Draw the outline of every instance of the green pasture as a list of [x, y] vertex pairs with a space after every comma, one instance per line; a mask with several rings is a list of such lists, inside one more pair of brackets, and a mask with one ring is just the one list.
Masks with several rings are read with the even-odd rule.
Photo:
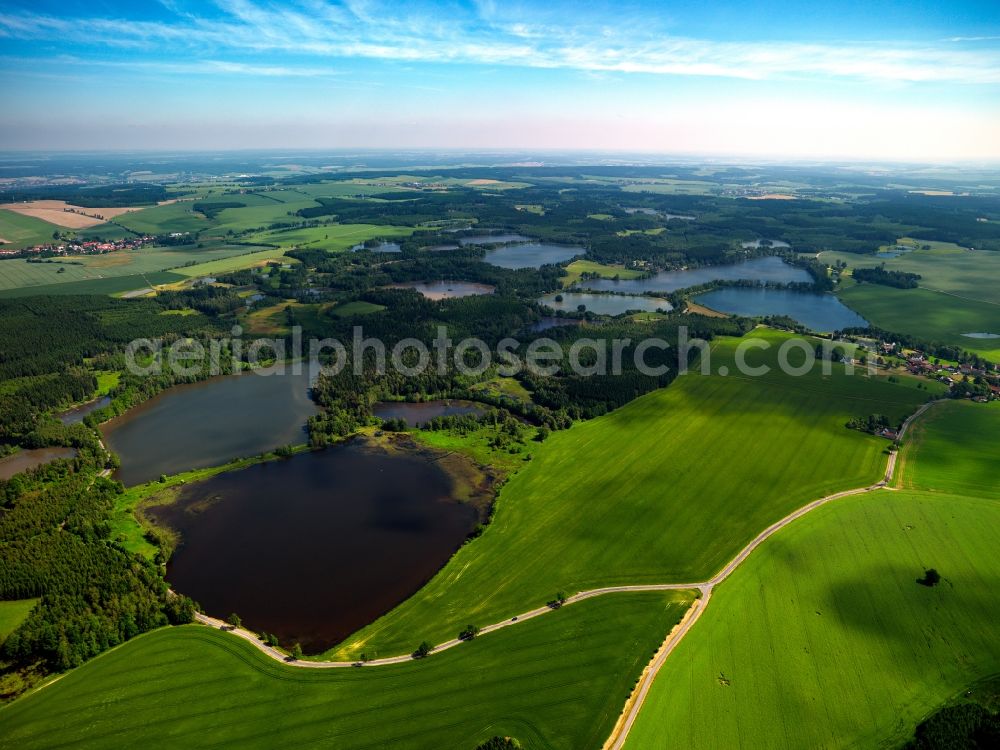
[[0, 747], [22, 750], [72, 745], [100, 748], [181, 746], [251, 748], [295, 747], [372, 748], [471, 748], [495, 735], [516, 737], [526, 748], [599, 749], [609, 733], [636, 680], [669, 629], [679, 620], [691, 600], [688, 594], [629, 593], [603, 597], [573, 605], [421, 660], [394, 666], [322, 670], [297, 668], [276, 663], [236, 637], [198, 625], [153, 631], [103, 655], [0, 711]]
[[[184, 200], [174, 203], [155, 206], [138, 211], [120, 215], [115, 222], [135, 232], [155, 235], [179, 232], [197, 232], [212, 226], [205, 216], [193, 210], [193, 206], [198, 201]], [[228, 200], [229, 196], [217, 196], [210, 200]]]
[[[767, 541], [714, 594], [706, 610], [661, 670], [625, 746], [629, 748], [856, 748], [899, 747], [922, 718], [976, 680], [1000, 672], [1000, 642], [997, 638], [1000, 604], [996, 592], [1000, 586], [1000, 504], [992, 500], [926, 493], [884, 491], [846, 498], [816, 510]], [[915, 582], [931, 566], [944, 578], [932, 589]]]
[[412, 227], [360, 224], [330, 224], [314, 227], [310, 227], [287, 230], [276, 230], [258, 233], [250, 236], [251, 241], [266, 244], [272, 244], [282, 248], [301, 247], [341, 251], [369, 239], [380, 237], [388, 239], [409, 236], [413, 231]]
[[[708, 579], [765, 526], [809, 501], [839, 490], [866, 485], [878, 480], [885, 468], [887, 441], [845, 428], [850, 417], [881, 413], [898, 422], [927, 398], [923, 391], [843, 372], [838, 364], [833, 375], [744, 377], [686, 374], [667, 388], [646, 395], [607, 416], [553, 434], [543, 443], [532, 446], [533, 460], [507, 482], [499, 495], [494, 519], [482, 537], [463, 547], [429, 584], [393, 611], [351, 637], [330, 653], [343, 656], [375, 651], [383, 655], [404, 652], [414, 637], [440, 641], [466, 621], [496, 621], [547, 602], [559, 589], [568, 593], [614, 584], [694, 582]], [[787, 336], [760, 328], [754, 333], [773, 348], [748, 356], [748, 363], [774, 362], [774, 352]], [[736, 339], [716, 341], [712, 358], [713, 371], [723, 364], [731, 368]]]
[[581, 259], [572, 262], [565, 267], [568, 275], [561, 279], [565, 288], [579, 281], [583, 273], [597, 274], [602, 278], [636, 279], [642, 275], [640, 271]]
[[902, 488], [959, 494], [983, 498], [1000, 499], [1000, 450], [995, 439], [1000, 433], [1000, 402], [994, 401], [987, 404], [954, 400], [937, 404], [913, 425], [912, 432], [901, 453], [897, 484]]
[[887, 330], [916, 336], [929, 342], [956, 345], [994, 361], [1000, 361], [1000, 339], [982, 339], [970, 338], [961, 334], [973, 332], [1000, 333], [1000, 305], [967, 299], [925, 289], [901, 289], [871, 284], [857, 284], [841, 290], [839, 294], [842, 301], [874, 325]]
[[0, 208], [0, 239], [5, 240], [5, 244], [0, 244], [0, 249], [19, 249], [53, 241], [53, 233], [57, 231], [68, 231], [63, 228], [33, 217]]
[[29, 599], [0, 601], [0, 643], [1, 645], [8, 635], [18, 628], [39, 600], [35, 598]]
[[[54, 262], [31, 263], [23, 259], [12, 259], [0, 261], [0, 290], [104, 279], [122, 276], [134, 276], [174, 269], [179, 273], [188, 276], [205, 275], [203, 271], [191, 272], [191, 268], [195, 268], [237, 255], [247, 255], [255, 248], [238, 245], [218, 245], [201, 248], [189, 246], [144, 247], [136, 250], [123, 250], [101, 255], [70, 256], [64, 259], [49, 259]], [[281, 255], [280, 251], [268, 251], [276, 255]], [[138, 288], [149, 285], [141, 283]]]
[[185, 280], [185, 277], [177, 273], [163, 271], [153, 273], [110, 277], [64, 283], [54, 283], [5, 289], [0, 289], [0, 298], [23, 297], [41, 295], [120, 294], [149, 287], [153, 285], [163, 285]]

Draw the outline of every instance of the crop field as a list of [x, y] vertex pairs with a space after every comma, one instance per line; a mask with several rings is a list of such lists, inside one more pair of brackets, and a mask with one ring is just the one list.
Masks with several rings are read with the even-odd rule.
[[[836, 501], [795, 522], [761, 547], [716, 591], [706, 611], [661, 669], [628, 740], [627, 748], [812, 747], [898, 747], [925, 715], [978, 679], [1000, 671], [996, 624], [1000, 619], [1000, 556], [1000, 503], [964, 497], [905, 492], [883, 492]], [[937, 568], [944, 580], [933, 589], [915, 583], [927, 567]]]
[[640, 277], [642, 272], [617, 266], [608, 265], [586, 260], [576, 260], [566, 266], [567, 276], [562, 279], [563, 286], [567, 287], [579, 281], [583, 273], [597, 274], [602, 278], [634, 279]]
[[598, 749], [607, 737], [635, 681], [668, 630], [680, 619], [691, 598], [686, 594], [629, 593], [582, 602], [419, 661], [396, 666], [312, 671], [278, 664], [235, 637], [197, 625], [165, 629], [141, 636], [62, 677], [59, 681], [0, 710], [0, 747], [26, 750], [78, 743], [95, 748], [170, 746], [203, 746], [253, 748], [322, 746], [339, 748], [471, 748], [495, 735], [516, 737], [526, 748]]
[[978, 301], [1000, 304], [1000, 289], [994, 280], [1000, 277], [1000, 253], [987, 250], [970, 250], [951, 243], [916, 240], [902, 238], [898, 244], [916, 249], [891, 258], [881, 258], [877, 256], [827, 252], [820, 253], [820, 260], [830, 263], [840, 260], [847, 263], [850, 268], [861, 267], [873, 267], [884, 262], [887, 270], [915, 273], [922, 277], [918, 282], [920, 287]]
[[976, 497], [1000, 500], [1000, 482], [997, 475], [1000, 453], [994, 437], [1000, 433], [1000, 401], [981, 404], [968, 401], [948, 401], [937, 405], [914, 424], [909, 440], [902, 450], [898, 485], [902, 488], [961, 494]]
[[[178, 274], [191, 278], [215, 275], [265, 264], [269, 261], [283, 258], [284, 250], [280, 248], [270, 248], [256, 251], [251, 248], [243, 247], [243, 252], [225, 257], [176, 269]], [[290, 258], [286, 262], [293, 262]]]
[[0, 208], [0, 237], [4, 242], [0, 248], [13, 249], [18, 249], [52, 241], [53, 232], [61, 230], [60, 228], [39, 219], [6, 210]]
[[[427, 586], [393, 611], [345, 641], [331, 653], [341, 656], [376, 652], [384, 656], [404, 652], [414, 636], [437, 642], [468, 621], [490, 623], [547, 602], [561, 589], [568, 593], [613, 584], [695, 582], [707, 579], [764, 527], [805, 503], [835, 491], [874, 483], [885, 469], [887, 441], [845, 428], [848, 418], [880, 412], [899, 422], [927, 397], [923, 391], [842, 373], [825, 377], [817, 373], [799, 378], [776, 374], [760, 378], [683, 375], [667, 388], [650, 393], [605, 417], [578, 424], [531, 448], [535, 458], [503, 486], [492, 523], [482, 537], [463, 547]], [[716, 341], [711, 363], [731, 365], [737, 339]], [[786, 338], [783, 334], [758, 328], [757, 334], [774, 346]], [[773, 351], [757, 353], [761, 358], [773, 357]]]
[[89, 280], [4, 289], [0, 289], [0, 298], [22, 297], [40, 295], [121, 294], [156, 285], [164, 285], [185, 280], [180, 274], [166, 271], [137, 275], [114, 276]]
[[333, 251], [341, 251], [369, 239], [380, 237], [388, 239], [409, 236], [414, 228], [401, 226], [357, 224], [331, 224], [322, 226], [288, 230], [277, 230], [255, 234], [250, 237], [251, 241], [266, 244], [273, 244], [282, 248], [299, 247], [317, 248]]
[[871, 323], [886, 330], [913, 335], [932, 342], [956, 345], [995, 361], [1000, 360], [1000, 339], [986, 339], [972, 338], [962, 335], [966, 333], [987, 333], [1000, 334], [1000, 304], [965, 299], [924, 289], [902, 289], [870, 284], [858, 284], [842, 290], [838, 295], [844, 302]]
[[[135, 250], [123, 250], [101, 255], [70, 256], [64, 259], [51, 259], [55, 262], [31, 263], [23, 259], [11, 259], [0, 261], [0, 290], [79, 281], [86, 281], [121, 276], [133, 276], [177, 268], [179, 273], [186, 275], [203, 275], [202, 272], [189, 273], [190, 268], [178, 268], [190, 263], [202, 265], [239, 255], [245, 255], [253, 251], [252, 247], [233, 245], [223, 245], [209, 248], [183, 247], [146, 247]], [[272, 255], [280, 255], [281, 251], [275, 251]]]
[[239, 208], [228, 208], [221, 211], [213, 222], [212, 228], [206, 232], [204, 236], [221, 236], [230, 231], [239, 232], [263, 227], [278, 222], [299, 222], [304, 221], [294, 213], [300, 209], [316, 206], [316, 201], [303, 197], [293, 202], [279, 202], [260, 196], [241, 196], [223, 196], [218, 199], [250, 204], [250, 199], [256, 199], [258, 203]]
[[203, 215], [193, 210], [194, 201], [183, 200], [177, 202], [148, 208], [140, 211], [123, 215], [117, 218], [115, 222], [135, 232], [146, 234], [166, 234], [176, 232], [196, 232], [207, 228], [212, 225]]

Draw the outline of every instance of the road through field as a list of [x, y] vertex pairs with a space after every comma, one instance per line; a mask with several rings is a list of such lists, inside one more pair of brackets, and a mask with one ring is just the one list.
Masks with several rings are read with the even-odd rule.
[[[481, 628], [480, 636], [535, 618], [560, 608], [594, 597], [617, 593], [649, 591], [696, 590], [701, 594], [679, 624], [670, 632], [642, 675], [611, 735], [604, 746], [605, 750], [618, 750], [622, 748], [658, 672], [674, 649], [706, 609], [714, 587], [726, 579], [767, 539], [799, 518], [827, 503], [850, 496], [867, 493], [888, 487], [896, 467], [898, 451], [891, 451], [882, 480], [872, 485], [831, 494], [813, 501], [791, 513], [762, 531], [713, 577], [704, 582], [610, 586], [580, 592], [568, 597], [560, 604], [546, 605]], [[418, 657], [410, 654], [361, 661], [326, 661], [294, 660], [281, 651], [266, 645], [257, 635], [243, 628], [235, 628], [218, 619], [196, 612], [196, 621], [211, 627], [225, 630], [245, 640], [273, 659], [299, 667], [313, 669], [381, 666], [408, 662]], [[923, 405], [904, 421], [899, 433], [899, 439], [903, 438], [912, 423], [936, 402], [930, 402]], [[456, 638], [434, 646], [431, 654], [459, 646], [464, 641]]]

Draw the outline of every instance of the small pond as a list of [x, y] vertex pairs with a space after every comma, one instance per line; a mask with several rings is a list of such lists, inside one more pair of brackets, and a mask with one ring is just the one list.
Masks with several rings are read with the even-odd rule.
[[367, 247], [362, 243], [351, 246], [351, 250], [356, 252], [358, 251], [367, 250], [372, 252], [395, 253], [401, 252], [401, 246], [395, 242], [384, 241], [376, 245]]
[[534, 238], [512, 233], [505, 234], [483, 235], [470, 236], [459, 238], [460, 245], [485, 245], [515, 243], [531, 242]]
[[63, 424], [68, 425], [82, 422], [85, 417], [96, 410], [103, 408], [111, 403], [111, 397], [105, 396], [61, 412], [58, 417]]
[[72, 458], [76, 456], [76, 450], [68, 447], [49, 447], [36, 449], [22, 449], [11, 455], [0, 458], [0, 480], [10, 479], [14, 475], [58, 459]]
[[[631, 311], [655, 311], [661, 309], [667, 312], [673, 308], [666, 299], [634, 295], [602, 294], [595, 294], [576, 292], [550, 293], [539, 299], [540, 303], [554, 309], [574, 312], [578, 311], [579, 305], [584, 305], [588, 312], [604, 315], [618, 315]], [[556, 301], [555, 296], [562, 296], [562, 301]]]
[[583, 247], [532, 242], [524, 244], [505, 245], [488, 251], [484, 258], [487, 263], [508, 269], [531, 268], [539, 268], [544, 265], [561, 263], [586, 252]]
[[438, 300], [478, 295], [492, 294], [496, 289], [491, 285], [473, 282], [457, 281], [434, 281], [430, 282], [408, 282], [389, 285], [390, 288], [409, 289], [414, 289], [428, 299]]

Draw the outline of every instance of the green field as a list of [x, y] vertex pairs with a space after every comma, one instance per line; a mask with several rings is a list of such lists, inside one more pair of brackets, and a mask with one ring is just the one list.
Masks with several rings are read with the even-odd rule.
[[[216, 275], [252, 267], [264, 264], [268, 261], [283, 258], [285, 250], [278, 248], [271, 248], [263, 250], [246, 252], [177, 269], [177, 273], [190, 278]], [[250, 248], [243, 248], [245, 252]]]
[[185, 280], [187, 278], [177, 273], [163, 271], [139, 275], [117, 276], [105, 278], [64, 283], [45, 284], [41, 285], [8, 289], [0, 289], [0, 298], [6, 298], [42, 295], [120, 294], [157, 285], [163, 285]]
[[872, 324], [886, 330], [916, 336], [929, 342], [955, 345], [977, 353], [993, 361], [1000, 361], [1000, 339], [982, 339], [970, 338], [961, 334], [973, 332], [1000, 333], [1000, 305], [957, 297], [924, 289], [901, 289], [871, 284], [857, 284], [844, 289], [838, 294], [844, 303], [856, 311]]
[[0, 209], [0, 239], [5, 240], [5, 244], [0, 244], [0, 248], [17, 249], [36, 245], [51, 242], [55, 231], [65, 231], [64, 229], [34, 217], [24, 215], [8, 210]]
[[875, 255], [862, 255], [847, 253], [822, 252], [819, 257], [823, 262], [832, 263], [838, 260], [845, 262], [850, 268], [863, 267], [870, 268], [884, 262], [887, 269], [919, 274], [922, 278], [918, 282], [921, 287], [975, 300], [1000, 304], [1000, 286], [994, 281], [1000, 277], [1000, 253], [986, 250], [970, 250], [951, 243], [946, 243], [902, 238], [898, 243], [904, 246], [919, 248], [892, 258], [881, 258]]
[[[898, 747], [924, 716], [976, 680], [1000, 671], [1000, 643], [997, 639], [1000, 605], [995, 593], [1000, 585], [1000, 503], [963, 497], [888, 491], [845, 499], [818, 509], [767, 542], [715, 592], [707, 609], [661, 670], [628, 740], [627, 748], [812, 747]], [[927, 566], [938, 569], [945, 581], [933, 590], [915, 583]]]
[[[710, 577], [762, 528], [811, 500], [838, 490], [872, 484], [884, 471], [886, 441], [845, 428], [849, 417], [881, 412], [899, 421], [927, 397], [915, 388], [841, 374], [795, 378], [776, 373], [764, 378], [705, 376], [691, 372], [667, 388], [646, 395], [607, 416], [578, 424], [532, 448], [534, 459], [502, 489], [493, 522], [482, 537], [460, 549], [444, 569], [416, 595], [333, 650], [339, 656], [376, 652], [383, 655], [405, 652], [415, 636], [439, 643], [465, 622], [493, 622], [547, 602], [559, 589], [571, 593], [604, 585], [701, 581]], [[712, 366], [731, 361], [736, 339], [717, 341]], [[759, 328], [756, 333], [773, 345], [785, 340], [785, 335]]]
[[[209, 265], [213, 262], [252, 252], [255, 248], [239, 245], [220, 245], [203, 248], [193, 246], [175, 247], [146, 247], [135, 250], [124, 250], [102, 255], [71, 256], [63, 262], [30, 263], [23, 259], [0, 260], [0, 290], [102, 279], [153, 273], [170, 269], [178, 269], [179, 273], [190, 276], [204, 275], [213, 271], [197, 271], [191, 274], [191, 268], [181, 268], [187, 264]], [[280, 251], [274, 251], [274, 255], [281, 255]]]
[[1000, 454], [994, 437], [1000, 432], [1000, 401], [983, 404], [967, 401], [947, 401], [934, 407], [913, 426], [913, 430], [900, 458], [900, 470], [897, 484], [902, 488], [959, 494], [982, 498], [1000, 499]]
[[385, 306], [360, 300], [353, 301], [340, 304], [333, 308], [332, 314], [340, 318], [360, 315], [365, 315], [385, 310]]
[[[1000, 495], [995, 478], [1000, 451], [995, 442], [981, 439], [1000, 430], [1000, 404], [939, 402], [915, 422], [896, 472], [906, 490], [850, 497], [822, 507], [768, 540], [715, 593], [705, 613], [661, 669], [626, 747], [897, 747], [924, 716], [977, 680], [1000, 672], [1000, 648], [996, 636], [1000, 605], [994, 593], [1000, 583]], [[928, 566], [938, 570], [944, 580], [934, 589], [915, 584]]]
[[345, 250], [358, 243], [378, 237], [389, 239], [408, 236], [413, 232], [413, 228], [400, 226], [357, 224], [332, 224], [323, 226], [286, 230], [276, 230], [250, 235], [250, 241], [276, 245], [282, 248], [305, 247], [338, 251]]
[[1, 645], [8, 635], [18, 628], [34, 606], [39, 602], [38, 598], [20, 600], [0, 601], [0, 643]]
[[642, 275], [640, 271], [617, 266], [613, 266], [585, 260], [576, 260], [566, 266], [567, 276], [563, 277], [562, 282], [565, 288], [580, 280], [582, 274], [587, 273], [596, 274], [602, 278], [636, 279]]
[[[150, 207], [139, 211], [123, 214], [116, 218], [116, 223], [141, 234], [167, 234], [175, 232], [198, 232], [213, 225], [203, 215], [192, 210], [195, 202], [186, 199], [175, 203]], [[210, 200], [229, 200], [228, 196], [219, 196]]]
[[173, 746], [261, 748], [286, 747], [377, 748], [471, 748], [494, 735], [517, 737], [527, 748], [600, 749], [643, 667], [687, 606], [688, 596], [643, 593], [608, 596], [579, 603], [422, 660], [397, 666], [328, 670], [301, 669], [276, 663], [233, 636], [198, 626], [158, 630], [105, 654], [0, 711], [0, 747], [25, 750], [75, 744], [98, 748]]

